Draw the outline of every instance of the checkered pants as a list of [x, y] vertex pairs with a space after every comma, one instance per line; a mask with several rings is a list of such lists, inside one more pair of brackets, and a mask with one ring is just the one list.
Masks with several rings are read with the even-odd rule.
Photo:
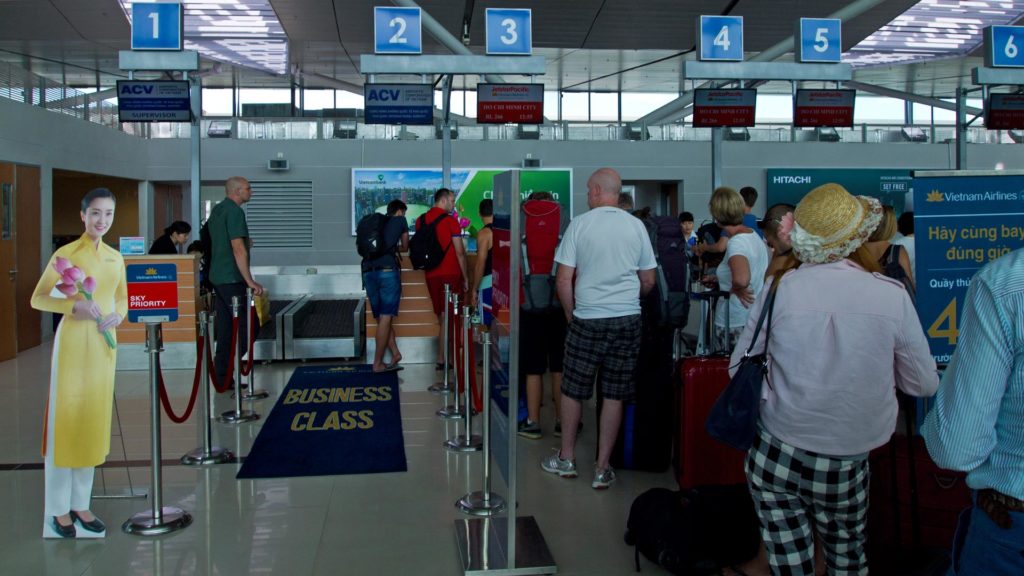
[[847, 460], [823, 456], [788, 445], [761, 429], [748, 453], [746, 467], [749, 487], [756, 505], [773, 575], [814, 575], [814, 549], [812, 525], [821, 537], [829, 575], [868, 574], [868, 569], [864, 549], [868, 503], [869, 470], [867, 460]]

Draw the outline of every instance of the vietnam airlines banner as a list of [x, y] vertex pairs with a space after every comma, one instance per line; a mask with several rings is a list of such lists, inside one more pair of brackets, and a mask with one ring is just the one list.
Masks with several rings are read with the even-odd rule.
[[[395, 169], [359, 168], [352, 170], [352, 211], [351, 234], [355, 236], [356, 225], [363, 216], [373, 212], [385, 213], [387, 204], [392, 200], [399, 199], [408, 205], [407, 218], [410, 230], [414, 228], [414, 220], [431, 208], [434, 194], [442, 186], [443, 176], [441, 169]], [[467, 218], [469, 235], [474, 237], [483, 224], [478, 213], [480, 200], [493, 198], [493, 177], [509, 168], [498, 169], [453, 169], [451, 173], [451, 188], [456, 194], [456, 207], [460, 218]], [[572, 214], [572, 169], [539, 169], [520, 171], [521, 193], [524, 199], [533, 191], [549, 191], [562, 207], [563, 213]]]
[[916, 260], [915, 271], [918, 313], [936, 363], [944, 364], [949, 362], [958, 340], [964, 300], [973, 275], [987, 263], [1024, 246], [1024, 172], [1012, 173], [999, 172], [985, 173], [929, 172], [914, 173], [915, 239]]

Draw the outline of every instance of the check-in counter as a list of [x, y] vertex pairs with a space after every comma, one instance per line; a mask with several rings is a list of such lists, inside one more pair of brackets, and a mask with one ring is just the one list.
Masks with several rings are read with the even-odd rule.
[[[124, 260], [126, 265], [147, 264], [174, 264], [177, 271], [178, 317], [176, 321], [163, 324], [162, 331], [164, 352], [160, 355], [162, 368], [195, 368], [196, 356], [195, 351], [197, 335], [196, 316], [203, 308], [199, 286], [199, 255], [125, 255]], [[148, 369], [148, 356], [145, 351], [145, 326], [141, 323], [131, 323], [126, 320], [117, 328], [118, 350], [117, 370]]]

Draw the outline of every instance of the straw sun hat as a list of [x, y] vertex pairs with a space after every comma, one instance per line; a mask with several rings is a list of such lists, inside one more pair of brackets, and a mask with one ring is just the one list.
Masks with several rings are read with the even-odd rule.
[[839, 261], [852, 253], [865, 242], [881, 220], [883, 212], [880, 202], [874, 198], [863, 196], [854, 196], [841, 186], [834, 183], [828, 183], [814, 189], [800, 201], [794, 213], [794, 224], [790, 235], [793, 249], [799, 259], [806, 263], [827, 263]]

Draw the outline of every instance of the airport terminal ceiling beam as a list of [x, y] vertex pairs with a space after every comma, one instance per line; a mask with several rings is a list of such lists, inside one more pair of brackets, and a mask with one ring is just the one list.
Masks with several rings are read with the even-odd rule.
[[[693, 91], [691, 90], [684, 93], [678, 98], [647, 114], [632, 124], [636, 126], [652, 125], [669, 123], [690, 114], [694, 96]], [[852, 19], [885, 2], [887, 0], [857, 0], [826, 17], [845, 21]], [[791, 36], [759, 53], [749, 60], [755, 62], [765, 62], [772, 61], [788, 52], [793, 51], [794, 38]]]
[[[844, 86], [860, 91], [875, 94], [881, 96], [908, 101], [945, 110], [956, 111], [957, 109], [956, 103], [935, 98], [927, 97], [907, 92], [892, 89], [857, 81], [847, 81]], [[983, 110], [976, 108], [968, 107], [966, 112], [976, 115], [982, 114]]]
[[[412, 0], [391, 0], [394, 4], [402, 7], [421, 8], [422, 21], [427, 31], [439, 42], [454, 54], [461, 55], [473, 55], [472, 51], [456, 38], [425, 10]], [[484, 76], [487, 82], [501, 84], [506, 82], [500, 75], [488, 74]]]

